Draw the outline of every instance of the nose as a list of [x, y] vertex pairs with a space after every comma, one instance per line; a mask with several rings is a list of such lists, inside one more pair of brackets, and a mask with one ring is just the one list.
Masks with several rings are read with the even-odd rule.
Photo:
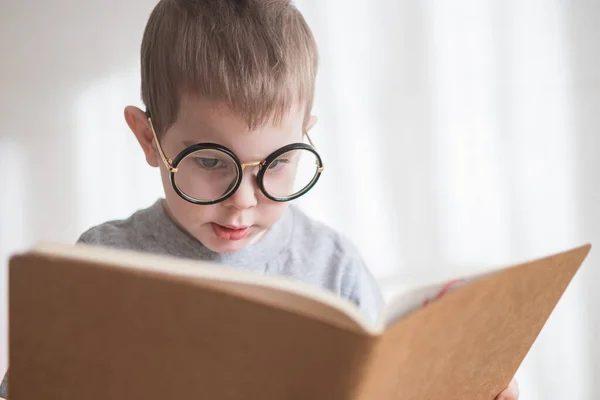
[[223, 202], [225, 206], [231, 207], [240, 210], [251, 208], [257, 205], [258, 201], [258, 193], [260, 190], [256, 182], [256, 176], [251, 169], [246, 169], [239, 186], [232, 196], [231, 196]]

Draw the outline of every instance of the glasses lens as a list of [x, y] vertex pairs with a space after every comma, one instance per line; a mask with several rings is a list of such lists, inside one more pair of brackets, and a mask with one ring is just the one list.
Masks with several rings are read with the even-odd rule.
[[268, 165], [263, 178], [263, 184], [265, 189], [271, 196], [279, 198], [289, 198], [307, 191], [313, 184], [318, 173], [319, 165], [318, 158], [313, 152], [303, 149], [296, 149], [282, 154], [276, 159]]
[[178, 164], [174, 179], [176, 185], [185, 195], [199, 201], [208, 202], [217, 200], [228, 194], [233, 188], [237, 182], [238, 178], [238, 168], [233, 158], [223, 151], [211, 149], [203, 149], [192, 153], [187, 156]]

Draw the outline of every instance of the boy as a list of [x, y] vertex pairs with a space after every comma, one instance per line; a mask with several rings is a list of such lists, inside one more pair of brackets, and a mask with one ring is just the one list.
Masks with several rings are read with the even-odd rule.
[[142, 95], [146, 110], [130, 107], [125, 109], [125, 119], [138, 141], [149, 165], [160, 169], [166, 197], [147, 209], [138, 211], [126, 220], [108, 222], [90, 229], [80, 237], [79, 242], [213, 261], [262, 274], [282, 275], [327, 289], [354, 303], [368, 316], [375, 320], [383, 302], [376, 283], [354, 246], [333, 230], [309, 218], [288, 202], [305, 194], [316, 184], [324, 167], [317, 150], [310, 143], [308, 133], [317, 120], [311, 114], [317, 63], [316, 43], [302, 16], [288, 0], [161, 0], [151, 14], [143, 38], [141, 55]]

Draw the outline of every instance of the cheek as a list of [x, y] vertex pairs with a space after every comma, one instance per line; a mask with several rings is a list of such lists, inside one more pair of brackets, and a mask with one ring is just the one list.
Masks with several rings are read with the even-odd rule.
[[166, 166], [161, 162], [159, 169], [160, 169], [161, 180], [163, 185], [163, 189], [165, 193], [166, 196], [168, 196], [172, 193], [175, 194], [171, 184], [169, 171], [168, 173]]
[[274, 202], [264, 197], [259, 205], [260, 221], [264, 228], [269, 228], [278, 221], [288, 208], [289, 204], [287, 203], [282, 203]]
[[198, 229], [200, 225], [204, 224], [213, 220], [216, 213], [216, 209], [217, 205], [201, 206], [190, 203], [179, 196], [174, 190], [171, 183], [169, 174], [165, 171], [162, 176], [163, 184], [167, 206], [170, 214], [176, 221], [179, 225], [192, 234]]

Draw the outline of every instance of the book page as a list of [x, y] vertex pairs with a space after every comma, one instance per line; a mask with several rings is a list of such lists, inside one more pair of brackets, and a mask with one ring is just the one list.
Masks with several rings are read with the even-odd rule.
[[462, 287], [491, 274], [491, 272], [484, 273], [431, 283], [422, 284], [416, 287], [410, 288], [399, 293], [390, 300], [384, 309], [379, 319], [378, 327], [382, 330], [392, 325], [413, 312], [430, 304], [461, 287]]
[[402, 290], [390, 299], [384, 308], [378, 320], [377, 327], [377, 332], [383, 331], [392, 325], [416, 311], [423, 308], [460, 288], [487, 277], [505, 270], [519, 265], [525, 262], [521, 262], [510, 266], [488, 268], [475, 274], [466, 274], [452, 278], [438, 281], [424, 283]]

